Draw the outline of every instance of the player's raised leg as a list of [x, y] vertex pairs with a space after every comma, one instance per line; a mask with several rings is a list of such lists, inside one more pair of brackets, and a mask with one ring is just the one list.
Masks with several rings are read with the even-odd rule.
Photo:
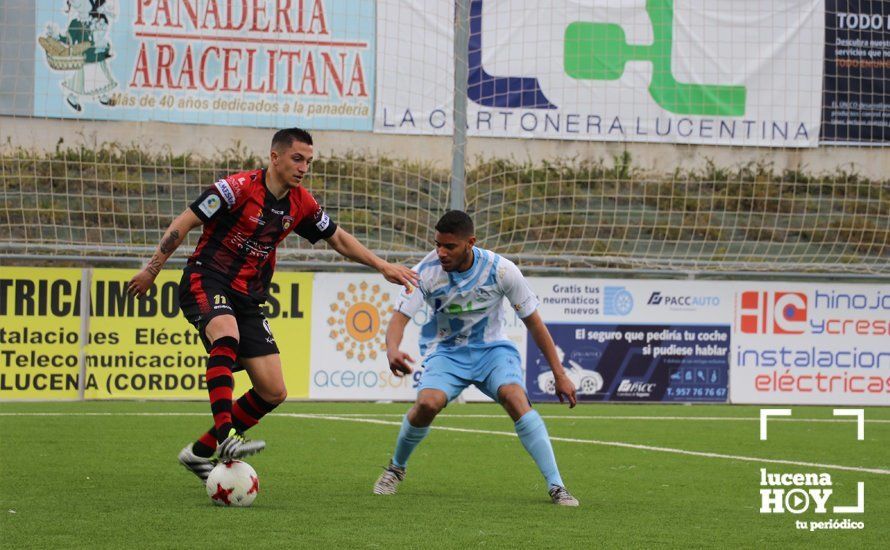
[[[242, 434], [254, 426], [266, 415], [271, 412], [286, 399], [287, 393], [279, 354], [269, 354], [264, 356], [248, 358], [239, 358], [239, 362], [246, 370], [254, 386], [234, 402], [232, 409], [232, 423], [237, 432]], [[210, 458], [215, 453], [217, 446], [217, 434], [215, 424], [188, 449], [197, 457]], [[183, 451], [187, 455], [188, 451]]]
[[522, 386], [515, 384], [501, 385], [498, 391], [498, 399], [513, 420], [516, 432], [525, 449], [533, 459], [547, 482], [552, 502], [559, 505], [570, 506], [578, 506], [578, 502], [566, 489], [560, 474], [546, 427], [539, 413], [531, 407], [527, 396]]
[[413, 451], [426, 436], [435, 417], [447, 404], [448, 398], [445, 392], [437, 389], [422, 389], [418, 393], [415, 403], [403, 419], [393, 456], [389, 464], [376, 482], [373, 490], [373, 494], [394, 494], [397, 490], [399, 483], [405, 478], [407, 462]]

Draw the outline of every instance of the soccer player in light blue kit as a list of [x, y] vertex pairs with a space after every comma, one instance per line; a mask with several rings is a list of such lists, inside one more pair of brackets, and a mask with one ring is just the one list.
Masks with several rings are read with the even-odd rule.
[[374, 494], [394, 494], [405, 476], [408, 457], [427, 434], [436, 415], [471, 383], [502, 405], [513, 420], [520, 440], [546, 479], [552, 503], [575, 507], [579, 503], [566, 489], [560, 475], [546, 427], [540, 415], [531, 406], [525, 391], [519, 351], [505, 336], [502, 301], [505, 297], [522, 320], [553, 371], [557, 394], [562, 403], [567, 398], [570, 408], [576, 405], [575, 387], [564, 372], [551, 336], [537, 310], [538, 300], [519, 270], [512, 262], [492, 252], [475, 247], [474, 227], [471, 218], [463, 211], [449, 211], [437, 222], [435, 237], [436, 250], [427, 255], [414, 270], [419, 274], [418, 288], [412, 292], [403, 290], [385, 336], [390, 370], [399, 377], [411, 373], [413, 359], [399, 348], [407, 322], [427, 303], [432, 310], [430, 321], [422, 327], [420, 343], [425, 368], [414, 405], [404, 417], [392, 459], [374, 486]]

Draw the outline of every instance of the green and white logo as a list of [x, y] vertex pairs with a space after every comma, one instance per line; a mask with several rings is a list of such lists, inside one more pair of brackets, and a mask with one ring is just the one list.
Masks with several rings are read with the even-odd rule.
[[675, 114], [690, 115], [735, 117], [745, 115], [746, 87], [738, 86], [694, 84], [680, 82], [674, 77], [671, 66], [673, 33], [673, 0], [647, 0], [646, 9], [652, 25], [654, 39], [652, 45], [629, 45], [624, 30], [618, 24], [604, 23], [574, 22], [567, 27], [565, 33], [564, 59], [565, 71], [570, 77], [581, 80], [618, 80], [623, 75], [626, 63], [630, 61], [651, 61], [653, 69], [649, 92], [653, 100], [664, 109]]

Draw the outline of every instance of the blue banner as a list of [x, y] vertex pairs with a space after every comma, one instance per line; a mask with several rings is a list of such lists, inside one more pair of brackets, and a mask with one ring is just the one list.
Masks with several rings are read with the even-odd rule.
[[[726, 402], [729, 364], [730, 325], [660, 325], [571, 323], [567, 324], [548, 324], [566, 373], [575, 385], [579, 401], [641, 401]], [[534, 401], [556, 401], [554, 378], [549, 366], [534, 342], [530, 338], [527, 346], [526, 383], [530, 398]]]
[[890, 2], [875, 0], [826, 0], [825, 50], [821, 141], [831, 143], [869, 143], [884, 144], [890, 141], [890, 40]]
[[276, 128], [298, 126], [310, 129], [371, 130], [375, 67], [375, 4], [373, 0], [249, 0], [143, 0], [128, 2], [97, 0], [38, 0], [36, 13], [34, 115], [48, 117], [167, 122]]

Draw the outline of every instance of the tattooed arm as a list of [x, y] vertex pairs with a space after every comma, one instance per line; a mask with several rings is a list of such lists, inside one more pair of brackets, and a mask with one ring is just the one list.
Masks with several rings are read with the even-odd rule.
[[188, 208], [174, 220], [165, 233], [155, 252], [143, 269], [132, 278], [128, 286], [128, 294], [142, 296], [148, 291], [165, 263], [184, 240], [189, 231], [203, 223], [191, 209]]

